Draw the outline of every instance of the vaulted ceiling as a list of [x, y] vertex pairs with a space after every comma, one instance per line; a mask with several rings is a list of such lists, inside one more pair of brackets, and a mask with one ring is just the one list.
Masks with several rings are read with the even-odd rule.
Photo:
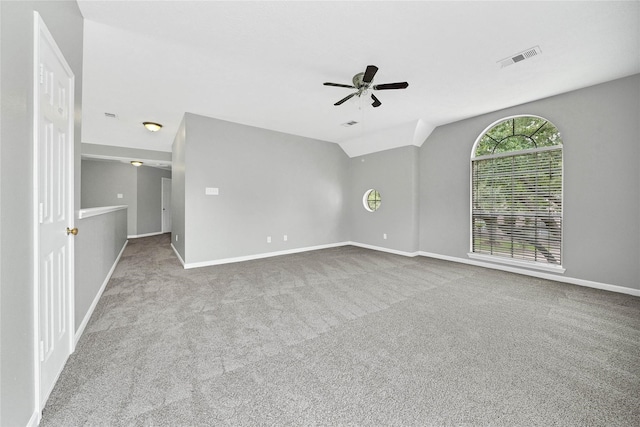
[[[77, 1], [85, 20], [83, 85], [82, 142], [163, 151], [169, 151], [184, 112], [188, 112], [337, 143], [351, 156], [412, 144], [420, 145], [435, 126], [630, 75], [640, 71], [640, 1], [411, 1], [298, 1]], [[351, 89], [323, 86], [323, 82], [347, 83], [370, 64], [380, 67], [373, 83], [409, 81], [408, 89], [375, 92], [383, 105], [373, 109], [370, 98], [355, 97], [338, 107], [332, 104], [349, 94]], [[537, 47], [537, 54], [504, 67], [502, 61]], [[155, 121], [165, 125], [160, 132], [150, 133], [143, 128], [142, 121]], [[348, 127], [342, 125], [351, 120], [359, 123]]]

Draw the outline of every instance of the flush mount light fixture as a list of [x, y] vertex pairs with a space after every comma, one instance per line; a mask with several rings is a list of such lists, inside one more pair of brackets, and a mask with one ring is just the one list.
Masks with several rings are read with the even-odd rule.
[[152, 132], [156, 132], [160, 130], [162, 127], [162, 125], [158, 123], [152, 122], [143, 122], [144, 127], [148, 130]]
[[136, 167], [138, 167], [142, 165], [144, 163], [141, 161], [131, 161], [131, 164]]

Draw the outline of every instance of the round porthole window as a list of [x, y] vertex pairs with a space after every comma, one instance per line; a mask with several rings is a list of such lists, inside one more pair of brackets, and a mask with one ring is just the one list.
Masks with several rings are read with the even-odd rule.
[[363, 199], [363, 203], [364, 207], [367, 211], [372, 212], [376, 211], [380, 206], [381, 202], [381, 198], [380, 194], [377, 190], [373, 189], [368, 189], [364, 194]]

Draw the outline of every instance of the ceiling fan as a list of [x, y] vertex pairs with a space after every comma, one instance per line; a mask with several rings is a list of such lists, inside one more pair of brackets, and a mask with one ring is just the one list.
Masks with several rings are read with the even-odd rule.
[[[365, 71], [355, 75], [352, 80], [353, 84], [351, 85], [342, 84], [327, 82], [324, 83], [325, 86], [332, 86], [356, 89], [357, 91], [350, 94], [334, 104], [336, 106], [340, 105], [354, 96], [360, 97], [364, 94], [367, 94], [369, 89], [374, 90], [404, 89], [408, 87], [408, 82], [389, 83], [373, 85], [373, 79], [379, 68], [373, 65], [368, 65]], [[372, 106], [374, 107], [378, 107], [382, 104], [376, 96], [371, 92], [371, 97], [373, 101]]]

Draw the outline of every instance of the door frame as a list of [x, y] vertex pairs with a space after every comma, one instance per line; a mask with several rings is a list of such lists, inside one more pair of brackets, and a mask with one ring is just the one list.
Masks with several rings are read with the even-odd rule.
[[[39, 171], [40, 166], [38, 145], [39, 141], [40, 91], [40, 41], [44, 40], [49, 43], [69, 78], [70, 84], [68, 96], [68, 150], [67, 167], [66, 210], [70, 229], [75, 227], [75, 198], [74, 188], [75, 156], [74, 151], [75, 137], [74, 133], [75, 121], [75, 76], [50, 32], [38, 12], [33, 11], [33, 26], [33, 74], [32, 78], [33, 90], [32, 156], [33, 174], [32, 197], [33, 203], [32, 207], [33, 261], [33, 307], [34, 337], [33, 346], [35, 406], [37, 414], [37, 422], [40, 422], [44, 405], [41, 401], [41, 368], [40, 345], [41, 338], [40, 323], [40, 265], [39, 180], [40, 176]], [[74, 239], [69, 238], [68, 243], [69, 252], [68, 261], [68, 279], [66, 285], [67, 305], [68, 309], [67, 320], [70, 330], [68, 334], [69, 340], [68, 345], [69, 355], [75, 351], [75, 321], [74, 317], [75, 305], [74, 289], [75, 285], [75, 256]]]
[[[165, 196], [165, 190], [164, 192], [165, 185], [169, 185], [169, 190], [171, 193], [172, 187], [172, 178], [161, 177], [161, 232], [166, 233], [171, 232], [171, 226], [169, 230], [165, 230], [165, 219], [166, 211], [164, 210], [165, 202], [164, 198]], [[171, 215], [171, 204], [168, 209]]]

